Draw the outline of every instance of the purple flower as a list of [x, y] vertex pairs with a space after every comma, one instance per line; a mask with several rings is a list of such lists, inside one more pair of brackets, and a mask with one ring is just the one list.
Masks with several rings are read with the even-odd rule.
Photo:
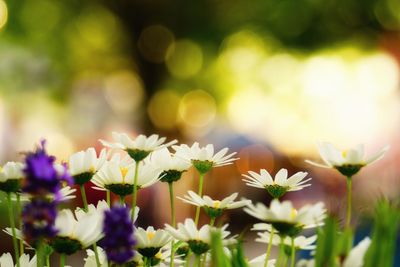
[[52, 202], [45, 199], [39, 198], [33, 198], [29, 203], [24, 206], [23, 210], [21, 215], [23, 224], [22, 231], [24, 237], [26, 241], [33, 245], [38, 241], [42, 239], [46, 239], [54, 237], [56, 235], [57, 231], [55, 227], [55, 222], [57, 214], [56, 202]]
[[127, 207], [119, 206], [113, 206], [110, 210], [105, 212], [105, 215], [103, 229], [105, 236], [102, 245], [105, 250], [108, 259], [113, 262], [120, 264], [126, 263], [128, 261], [134, 256], [134, 246], [136, 242], [134, 238], [133, 232], [134, 230], [132, 221], [130, 217], [129, 210]]
[[37, 148], [35, 152], [30, 153], [26, 156], [25, 163], [26, 167], [23, 170], [26, 176], [25, 182], [22, 188], [23, 192], [38, 196], [43, 196], [49, 193], [53, 194], [58, 195], [59, 191], [61, 187], [61, 182], [65, 180], [68, 184], [72, 182], [72, 178], [68, 173], [65, 165], [63, 171], [58, 171], [55, 164], [55, 157], [48, 155], [45, 149], [45, 141], [43, 140], [40, 147]]

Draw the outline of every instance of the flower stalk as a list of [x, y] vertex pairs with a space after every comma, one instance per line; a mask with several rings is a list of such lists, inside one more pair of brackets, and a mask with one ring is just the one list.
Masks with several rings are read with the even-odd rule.
[[8, 193], [7, 196], [7, 201], [9, 213], [9, 218], [12, 234], [12, 238], [13, 242], [14, 252], [17, 263], [17, 267], [20, 267], [19, 254], [18, 242], [17, 242], [15, 226], [14, 215], [12, 204], [11, 195], [11, 193]]
[[[204, 177], [205, 173], [200, 173], [199, 180], [199, 187], [198, 194], [201, 198], [202, 197], [203, 189]], [[196, 209], [195, 222], [196, 227], [198, 224], [200, 214], [200, 210], [201, 208], [199, 205]]]
[[270, 254], [272, 246], [273, 238], [274, 234], [274, 230], [272, 229], [271, 233], [270, 231], [270, 235], [269, 242], [267, 248], [265, 260], [264, 267], [267, 267], [268, 263], [268, 261]]
[[350, 176], [346, 178], [347, 186], [347, 203], [346, 220], [346, 227], [348, 230], [351, 226], [351, 221], [352, 203], [352, 177]]
[[132, 201], [132, 208], [131, 219], [133, 222], [134, 217], [134, 213], [137, 203], [137, 187], [138, 179], [139, 165], [140, 161], [136, 161], [135, 168], [134, 182], [133, 186]]

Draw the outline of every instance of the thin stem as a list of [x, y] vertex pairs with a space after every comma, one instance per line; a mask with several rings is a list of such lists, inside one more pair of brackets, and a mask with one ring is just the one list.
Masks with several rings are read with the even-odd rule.
[[271, 229], [269, 241], [267, 248], [265, 260], [264, 267], [267, 267], [268, 263], [268, 261], [270, 254], [272, 246], [273, 238], [274, 234], [274, 230], [272, 229]]
[[200, 255], [196, 255], [196, 265], [197, 267], [201, 267], [201, 256]]
[[[201, 198], [202, 196], [203, 186], [204, 176], [205, 174], [204, 173], [200, 173], [199, 182], [199, 187], [198, 194]], [[201, 207], [199, 206], [198, 205], [196, 209], [195, 222], [196, 227], [198, 224], [200, 212]]]
[[[174, 198], [173, 183], [171, 182], [168, 183], [170, 200], [171, 218], [171, 222], [173, 227], [175, 228], [176, 226], [176, 218], [175, 211]], [[172, 240], [171, 243], [170, 263], [170, 267], [173, 267], [174, 265], [174, 252], [175, 252], [173, 247], [174, 245], [174, 240]]]
[[174, 247], [174, 240], [171, 241], [171, 246], [170, 261], [170, 267], [173, 267], [174, 265], [174, 252], [175, 254]]
[[283, 257], [285, 258], [283, 258], [283, 262], [282, 266], [285, 267], [287, 264], [288, 258], [285, 254]]
[[84, 185], [80, 185], [81, 195], [84, 206], [84, 211], [87, 212], [88, 210], [88, 205], [86, 195], [85, 189]]
[[12, 233], [12, 237], [14, 250], [15, 256], [17, 263], [17, 267], [20, 267], [20, 261], [18, 244], [16, 236], [16, 232], [15, 225], [13, 208], [12, 206], [11, 193], [8, 193], [7, 195], [7, 199], [9, 214], [9, 219]]
[[119, 201], [120, 199], [120, 204], [123, 205], [125, 205], [125, 197], [124, 196], [120, 196]]
[[347, 205], [346, 222], [346, 228], [350, 228], [351, 221], [351, 217], [352, 199], [352, 177], [350, 176], [351, 177], [347, 177]]
[[64, 267], [65, 265], [65, 254], [63, 253], [61, 254], [60, 255], [60, 267]]
[[283, 259], [281, 258], [285, 256], [284, 249], [284, 244], [283, 242], [285, 238], [284, 236], [280, 236], [281, 241], [279, 247], [279, 252], [276, 266], [278, 267], [282, 266], [281, 264]]
[[[22, 209], [21, 200], [21, 195], [18, 193], [16, 193], [17, 201], [17, 216], [19, 219], [19, 229], [23, 230], [22, 229], [22, 225], [21, 214]], [[22, 255], [24, 252], [24, 242], [21, 238], [19, 241], [20, 249], [20, 254]]]
[[37, 244], [36, 250], [37, 262], [37, 267], [44, 267], [45, 262], [44, 251], [44, 245], [42, 240], [39, 240]]
[[188, 267], [190, 263], [191, 254], [191, 250], [190, 249], [186, 257], [185, 267]]
[[169, 184], [168, 182], [169, 190], [170, 203], [171, 209], [171, 222], [173, 227], [175, 228], [176, 226], [176, 217], [175, 213], [174, 196], [173, 184], [171, 181]]
[[137, 186], [138, 174], [140, 161], [136, 161], [135, 168], [135, 172], [133, 188], [132, 201], [132, 208], [131, 219], [133, 222], [134, 218], [134, 213], [137, 203]]
[[107, 190], [106, 193], [106, 200], [109, 208], [110, 206], [111, 208], [111, 194], [109, 190]]
[[95, 242], [93, 245], [93, 249], [95, 254], [96, 266], [99, 267], [101, 266], [98, 253], [97, 249], [97, 245]]
[[291, 239], [291, 267], [294, 267], [295, 265], [296, 250], [293, 236]]
[[46, 257], [46, 267], [50, 267], [50, 254], [47, 254]]
[[206, 265], [207, 257], [207, 253], [204, 253], [202, 258], [201, 267], [204, 267]]
[[216, 218], [215, 217], [211, 217], [210, 220], [209, 226], [210, 224], [210, 226], [214, 226], [214, 225]]

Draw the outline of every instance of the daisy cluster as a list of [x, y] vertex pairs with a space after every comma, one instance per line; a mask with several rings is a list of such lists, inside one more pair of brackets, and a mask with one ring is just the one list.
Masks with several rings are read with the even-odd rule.
[[[176, 140], [166, 142], [166, 138], [156, 135], [131, 137], [124, 133], [113, 132], [113, 141], [99, 140], [105, 146], [98, 154], [94, 148], [74, 153], [67, 162], [60, 164], [46, 151], [44, 142], [33, 152], [27, 154], [23, 162], [7, 162], [0, 170], [0, 188], [7, 196], [10, 227], [3, 230], [12, 237], [14, 254], [6, 253], [0, 256], [0, 267], [29, 266], [50, 266], [50, 259], [53, 254], [59, 254], [60, 266], [68, 266], [68, 256], [85, 249], [87, 255], [80, 266], [89, 267], [138, 266], [198, 266], [257, 266], [272, 267], [293, 266], [304, 267], [317, 266], [315, 258], [296, 260], [296, 251], [303, 250], [315, 251], [317, 238], [315, 231], [322, 228], [328, 213], [324, 205], [320, 202], [298, 207], [288, 200], [281, 200], [288, 193], [301, 190], [311, 185], [307, 172], [301, 171], [291, 174], [284, 168], [273, 175], [265, 169], [243, 173], [243, 180], [247, 186], [261, 189], [273, 199], [268, 205], [241, 198], [235, 193], [217, 200], [203, 194], [204, 179], [211, 169], [235, 163], [236, 154], [226, 148], [216, 151], [211, 143], [203, 147], [196, 143], [190, 146], [184, 144], [178, 145]], [[318, 166], [336, 169], [348, 179], [348, 204], [345, 231], [351, 231], [351, 178], [363, 167], [383, 157], [387, 148], [365, 160], [362, 145], [346, 152], [341, 152], [328, 143], [321, 143], [318, 148], [324, 163], [309, 162]], [[242, 243], [242, 237], [230, 233], [228, 224], [220, 224], [218, 220], [228, 209], [240, 209], [259, 220], [251, 229], [257, 232], [256, 242], [267, 244], [266, 253], [251, 260], [243, 257], [239, 264], [230, 265], [221, 260], [222, 255], [228, 259], [237, 257], [238, 250], [232, 251]], [[140, 227], [135, 223], [141, 211], [137, 205], [138, 191], [151, 186], [159, 182], [169, 184], [171, 220], [163, 228], [157, 229], [152, 226]], [[362, 267], [364, 255], [372, 240], [366, 238], [351, 250], [352, 238], [349, 246], [335, 266], [350, 267]], [[199, 178], [197, 193], [189, 189], [186, 195], [175, 197], [174, 185], [189, 168], [195, 168]], [[196, 207], [193, 217], [177, 224], [175, 213], [175, 198]], [[93, 204], [87, 203], [85, 187], [90, 182], [93, 189], [105, 192], [105, 199]], [[77, 189], [81, 191], [82, 205], [74, 210], [60, 208], [61, 204], [73, 198]], [[199, 225], [201, 208], [208, 217], [209, 224]], [[214, 252], [215, 236], [219, 236], [220, 254]], [[279, 247], [279, 254], [272, 260], [271, 246]]]

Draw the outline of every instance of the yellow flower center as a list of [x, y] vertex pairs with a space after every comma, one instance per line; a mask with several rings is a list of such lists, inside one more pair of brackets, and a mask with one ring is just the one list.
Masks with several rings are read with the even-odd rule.
[[120, 167], [120, 171], [123, 179], [123, 184], [125, 181], [125, 177], [128, 171], [128, 168], [122, 167]]
[[155, 234], [154, 232], [147, 232], [147, 237], [150, 241], [151, 240], [154, 238]]
[[220, 206], [221, 202], [217, 200], [213, 202], [213, 208], [214, 208], [218, 209]]
[[94, 173], [96, 172], [96, 168], [94, 166], [90, 166], [89, 171], [89, 172]]
[[162, 259], [162, 253], [159, 251], [154, 257], [158, 259]]
[[297, 210], [293, 208], [292, 209], [291, 214], [291, 218], [292, 220], [296, 218], [295, 217], [297, 216]]

